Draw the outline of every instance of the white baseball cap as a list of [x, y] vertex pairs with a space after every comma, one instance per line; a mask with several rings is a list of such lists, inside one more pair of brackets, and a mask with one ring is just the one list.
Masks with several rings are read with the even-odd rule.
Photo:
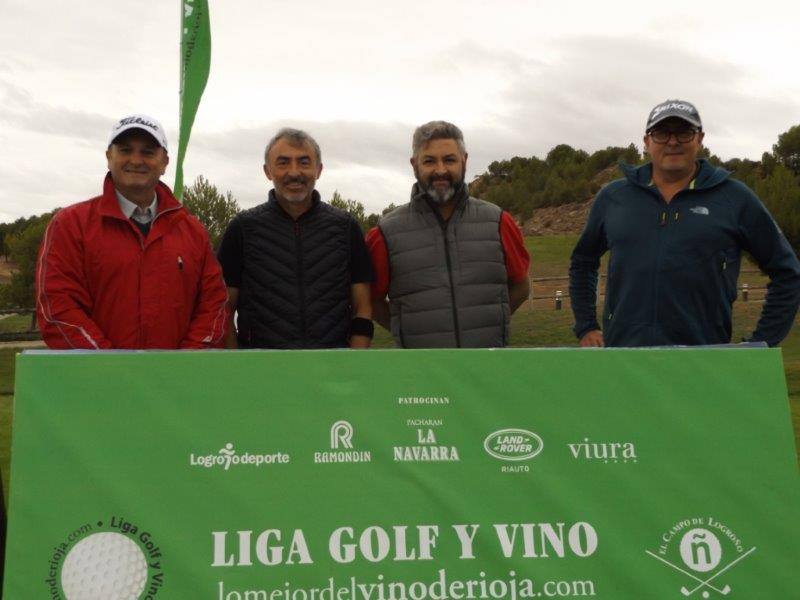
[[168, 152], [168, 146], [166, 136], [163, 128], [159, 121], [149, 116], [141, 114], [135, 114], [124, 117], [115, 123], [112, 128], [110, 134], [108, 143], [109, 147], [122, 133], [131, 129], [139, 129], [144, 131], [154, 137], [158, 144]]

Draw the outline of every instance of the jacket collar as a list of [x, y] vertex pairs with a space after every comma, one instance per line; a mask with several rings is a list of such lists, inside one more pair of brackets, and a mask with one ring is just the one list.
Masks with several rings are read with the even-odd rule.
[[[103, 185], [103, 192], [100, 203], [100, 213], [104, 216], [112, 217], [123, 220], [127, 220], [120, 207], [116, 195], [115, 187], [110, 172], [106, 176]], [[160, 215], [165, 212], [183, 208], [181, 203], [176, 199], [168, 186], [159, 180], [155, 190], [157, 198], [157, 211], [156, 216]]]
[[[430, 197], [427, 192], [422, 190], [418, 182], [412, 186], [411, 195], [411, 204], [414, 209], [420, 212], [432, 212], [438, 215], [437, 205]], [[469, 196], [467, 185], [463, 182], [456, 188], [454, 197], [455, 201], [455, 209], [453, 214], [463, 211], [463, 209]]]
[[[267, 205], [274, 210], [276, 210], [282, 215], [291, 220], [295, 220], [283, 208], [278, 201], [275, 192], [274, 188], [269, 191]], [[305, 219], [311, 216], [315, 212], [317, 211], [321, 201], [321, 197], [318, 191], [316, 189], [312, 191], [311, 205], [309, 209], [298, 217], [298, 219]]]
[[[708, 189], [716, 186], [722, 183], [730, 177], [731, 173], [723, 168], [714, 166], [705, 159], [700, 159], [697, 161], [698, 169], [694, 179], [694, 190]], [[640, 166], [636, 166], [620, 163], [620, 168], [624, 176], [633, 184], [643, 188], [649, 188], [652, 180], [652, 163], [649, 162]]]
[[[157, 212], [151, 223], [151, 230], [142, 243], [143, 247], [149, 245], [161, 237], [169, 230], [171, 225], [176, 222], [176, 218], [181, 219], [187, 214], [182, 205], [175, 197], [167, 185], [160, 181], [158, 181], [155, 191], [157, 198]], [[108, 217], [127, 222], [131, 229], [136, 235], [141, 236], [141, 232], [123, 213], [117, 200], [113, 181], [109, 171], [104, 181], [99, 211], [101, 216]]]

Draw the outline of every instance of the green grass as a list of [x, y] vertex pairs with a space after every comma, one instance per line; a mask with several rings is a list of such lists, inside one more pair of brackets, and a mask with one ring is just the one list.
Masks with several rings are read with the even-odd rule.
[[31, 323], [31, 315], [12, 315], [4, 318], [0, 318], [0, 333], [13, 332], [23, 332], [29, 330]]
[[[572, 318], [568, 299], [564, 301], [562, 311], [553, 310], [553, 299], [525, 303], [513, 317], [512, 326], [511, 345], [517, 347], [553, 347], [578, 346], [571, 330]], [[567, 275], [569, 258], [577, 236], [526, 237], [526, 244], [532, 256], [531, 274], [535, 277], [551, 277]], [[7, 494], [10, 450], [11, 421], [15, 349], [0, 349], [0, 467], [2, 471], [4, 488]], [[800, 448], [800, 329], [796, 325], [782, 345], [792, 419], [798, 448]], [[739, 300], [734, 307], [734, 340], [740, 339], [753, 329], [760, 313], [762, 303], [755, 301], [746, 303]], [[373, 347], [386, 348], [394, 346], [391, 336], [383, 328], [377, 327]], [[566, 281], [536, 284], [534, 295], [550, 294], [555, 289], [566, 290]], [[764, 277], [748, 274], [739, 279], [752, 285], [763, 283]], [[764, 294], [753, 292], [753, 300], [761, 298]], [[29, 317], [23, 316], [25, 323], [23, 328], [27, 328]]]
[[6, 504], [9, 485], [9, 474], [12, 412], [15, 357], [17, 350], [4, 348], [0, 352], [0, 469], [2, 473], [2, 479], [3, 489], [6, 494]]

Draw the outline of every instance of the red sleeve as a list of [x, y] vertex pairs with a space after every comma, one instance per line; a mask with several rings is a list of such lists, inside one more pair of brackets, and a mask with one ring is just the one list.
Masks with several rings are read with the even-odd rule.
[[227, 291], [222, 275], [222, 270], [213, 252], [206, 231], [198, 221], [197, 225], [199, 229], [197, 235], [202, 236], [206, 246], [206, 250], [202, 272], [200, 276], [199, 289], [188, 330], [180, 345], [180, 349], [198, 349], [219, 348], [223, 347], [225, 338], [227, 322]]
[[506, 266], [508, 276], [508, 280], [512, 283], [516, 283], [527, 278], [530, 264], [530, 256], [524, 244], [524, 239], [521, 230], [514, 220], [510, 213], [503, 211], [500, 223], [500, 232], [502, 244], [504, 249]]
[[55, 215], [46, 230], [39, 252], [36, 273], [36, 303], [37, 317], [43, 339], [50, 349], [110, 349], [112, 345], [98, 326], [89, 316], [89, 308], [92, 303], [83, 267], [83, 243], [81, 229], [74, 216], [65, 209]]
[[379, 227], [374, 227], [366, 234], [366, 243], [372, 262], [375, 278], [371, 285], [371, 294], [374, 299], [384, 299], [388, 293], [390, 279], [389, 268], [388, 252], [385, 240]]

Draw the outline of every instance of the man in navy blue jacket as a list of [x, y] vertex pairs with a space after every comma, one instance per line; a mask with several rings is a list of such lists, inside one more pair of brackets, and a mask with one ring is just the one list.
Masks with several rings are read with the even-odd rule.
[[[790, 331], [800, 300], [800, 263], [788, 242], [759, 198], [742, 183], [730, 178], [730, 172], [697, 159], [704, 136], [699, 111], [689, 102], [669, 99], [655, 107], [648, 117], [643, 144], [652, 161], [638, 168], [621, 166], [625, 177], [609, 184], [598, 193], [584, 230], [571, 256], [570, 293], [575, 322], [574, 330], [582, 346], [642, 346], [718, 344], [731, 342], [731, 316], [742, 252], [749, 252], [770, 279], [761, 316], [750, 339], [777, 345]], [[596, 315], [596, 294], [600, 256], [610, 250], [602, 330]]]

